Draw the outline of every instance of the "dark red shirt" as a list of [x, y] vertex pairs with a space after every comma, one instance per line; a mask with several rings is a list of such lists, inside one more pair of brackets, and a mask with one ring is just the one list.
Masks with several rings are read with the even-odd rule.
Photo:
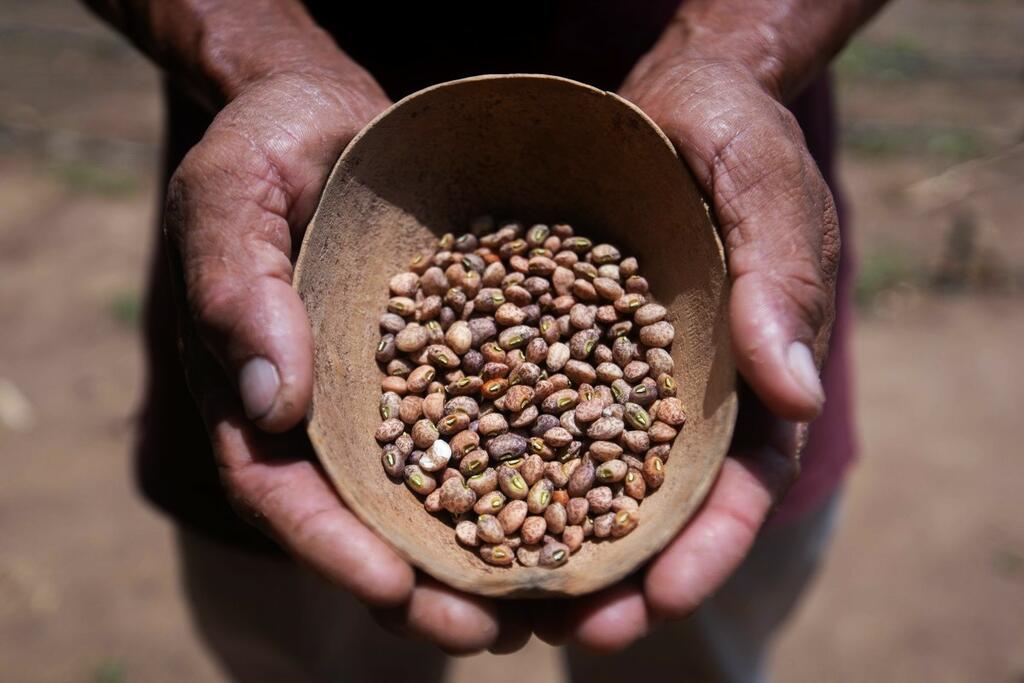
[[[510, 3], [453, 2], [445, 3], [342, 3], [325, 0], [308, 0], [310, 11], [345, 51], [368, 69], [394, 100], [434, 83], [477, 74], [525, 72], [549, 73], [577, 79], [607, 90], [616, 90], [635, 63], [654, 43], [679, 5], [678, 0], [541, 0]], [[142, 490], [150, 501], [182, 523], [222, 539], [260, 549], [274, 549], [273, 544], [234, 515], [221, 490], [205, 430], [186, 386], [177, 353], [174, 307], [162, 241], [158, 240], [150, 277], [145, 324], [148, 382], [137, 447], [137, 470]], [[840, 269], [839, 308], [831, 356], [822, 374], [828, 399], [824, 414], [812, 427], [802, 475], [775, 516], [777, 524], [799, 517], [835, 489], [854, 453], [850, 408], [847, 338], [849, 322], [849, 258], [844, 258]], [[805, 131], [810, 149], [834, 191], [834, 134], [830, 87], [823, 75], [790, 105]], [[208, 126], [210, 116], [168, 85], [166, 167], [167, 177]]]

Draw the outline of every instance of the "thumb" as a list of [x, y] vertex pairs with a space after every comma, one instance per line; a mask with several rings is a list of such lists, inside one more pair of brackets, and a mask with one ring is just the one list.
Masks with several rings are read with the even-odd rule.
[[280, 432], [291, 428], [305, 416], [312, 392], [312, 337], [304, 306], [292, 288], [291, 241], [286, 194], [272, 164], [251, 150], [238, 151], [216, 134], [210, 134], [190, 152], [171, 179], [165, 214], [165, 229], [183, 277], [187, 311], [201, 337], [235, 384], [245, 415], [265, 431]]

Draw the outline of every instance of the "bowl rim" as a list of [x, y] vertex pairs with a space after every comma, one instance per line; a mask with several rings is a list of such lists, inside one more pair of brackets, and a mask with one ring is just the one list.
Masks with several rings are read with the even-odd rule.
[[[619, 95], [573, 79], [549, 74], [523, 72], [519, 73], [483, 74], [436, 83], [399, 99], [368, 122], [342, 150], [328, 175], [314, 212], [307, 225], [295, 262], [292, 281], [293, 292], [300, 293], [304, 271], [304, 258], [313, 230], [324, 208], [323, 197], [362, 139], [381, 121], [411, 101], [439, 90], [474, 82], [508, 80], [530, 80], [556, 82], [612, 99], [631, 110], [647, 123], [694, 181], [711, 228], [710, 232], [724, 279], [722, 296], [727, 309], [731, 284], [727, 259], [718, 224], [703, 192], [674, 145], [662, 129], [638, 106]], [[713, 464], [706, 469], [691, 494], [698, 502], [690, 512], [664, 533], [662, 538], [639, 564], [610, 568], [596, 580], [591, 580], [583, 587], [565, 591], [542, 590], [525, 581], [521, 589], [480, 586], [473, 578], [447, 568], [428, 564], [400, 544], [378, 534], [364, 516], [360, 502], [343, 487], [337, 486], [327, 471], [333, 489], [352, 512], [402, 558], [413, 566], [449, 586], [471, 594], [500, 599], [571, 597], [589, 594], [610, 586], [642, 568], [671, 542], [701, 510], [711, 488], [720, 475], [728, 450], [727, 445]], [[738, 413], [738, 398], [735, 385], [718, 410], [731, 441]], [[320, 453], [325, 450], [322, 434], [313, 419], [313, 404], [311, 400], [305, 419], [305, 428], [318, 461], [322, 464]], [[735, 375], [735, 366], [730, 362]]]

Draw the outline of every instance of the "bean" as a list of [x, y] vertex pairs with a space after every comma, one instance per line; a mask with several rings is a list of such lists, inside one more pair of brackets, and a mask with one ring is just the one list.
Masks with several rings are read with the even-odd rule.
[[480, 549], [480, 557], [489, 564], [500, 566], [510, 566], [514, 560], [513, 550], [506, 544], [498, 544], [485, 544]]
[[404, 433], [404, 424], [398, 418], [390, 418], [383, 421], [378, 427], [375, 433], [376, 440], [381, 444], [390, 443], [396, 440], [400, 434]]
[[425, 472], [416, 463], [405, 467], [403, 474], [405, 482], [410, 489], [421, 495], [426, 496], [433, 492], [437, 485], [435, 479]]
[[496, 516], [501, 525], [506, 536], [516, 533], [522, 525], [528, 514], [528, 507], [526, 502], [521, 500], [512, 500], [507, 503]]

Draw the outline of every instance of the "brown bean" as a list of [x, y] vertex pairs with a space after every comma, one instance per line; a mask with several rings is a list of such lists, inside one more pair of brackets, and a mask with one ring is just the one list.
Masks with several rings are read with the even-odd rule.
[[503, 529], [505, 536], [513, 534], [519, 530], [527, 516], [528, 512], [528, 508], [526, 502], [521, 500], [512, 500], [505, 505], [498, 514], [497, 518]]
[[567, 526], [563, 532], [562, 537], [563, 543], [571, 554], [577, 552], [582, 545], [584, 538], [583, 527], [576, 525], [571, 526]]
[[671, 443], [675, 438], [678, 433], [677, 429], [659, 420], [653, 423], [648, 431], [652, 443], [662, 444], [663, 443]]
[[477, 534], [477, 525], [474, 521], [464, 520], [457, 524], [455, 529], [456, 537], [459, 543], [467, 547], [476, 547], [480, 544]]
[[524, 544], [537, 544], [542, 540], [546, 531], [547, 527], [544, 517], [538, 516], [529, 516], [523, 523], [520, 531], [520, 535]]
[[465, 485], [460, 479], [450, 478], [442, 484], [439, 490], [440, 494], [440, 507], [455, 515], [462, 514], [471, 510], [477, 499], [476, 493]]
[[642, 472], [645, 483], [648, 488], [655, 489], [659, 488], [664, 481], [665, 474], [663, 462], [661, 458], [657, 456], [653, 456], [645, 459]]
[[396, 440], [400, 434], [404, 433], [405, 427], [402, 421], [396, 418], [390, 418], [382, 422], [378, 427], [375, 433], [376, 440], [381, 444], [390, 443]]
[[595, 478], [595, 468], [593, 462], [588, 458], [584, 458], [569, 478], [567, 485], [567, 489], [570, 497], [579, 497], [587, 494], [593, 485]]
[[585, 495], [589, 505], [591, 515], [601, 515], [609, 511], [613, 496], [610, 488], [606, 486], [600, 486], [589, 490]]
[[480, 473], [469, 477], [466, 481], [466, 485], [479, 497], [483, 496], [496, 490], [498, 485], [496, 471], [492, 468], [488, 468]]

